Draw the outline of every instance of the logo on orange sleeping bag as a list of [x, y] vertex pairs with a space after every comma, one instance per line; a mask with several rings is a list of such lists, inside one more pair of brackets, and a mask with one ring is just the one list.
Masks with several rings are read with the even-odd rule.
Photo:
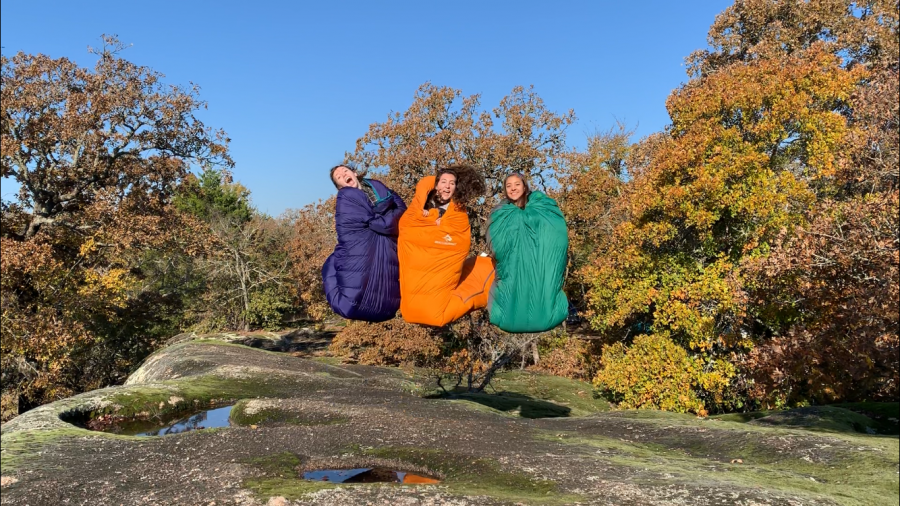
[[453, 238], [452, 237], [452, 236], [448, 234], [443, 237], [444, 241], [435, 241], [434, 240], [435, 244], [446, 245], [454, 246], [457, 244], [453, 242], [451, 242]]

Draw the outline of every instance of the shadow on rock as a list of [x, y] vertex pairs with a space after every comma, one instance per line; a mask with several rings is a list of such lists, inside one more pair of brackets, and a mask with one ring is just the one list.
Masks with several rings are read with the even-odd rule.
[[303, 328], [283, 334], [277, 340], [267, 336], [259, 336], [249, 335], [243, 338], [234, 340], [234, 343], [254, 348], [270, 351], [290, 353], [313, 354], [320, 351], [324, 351], [328, 348], [336, 334], [336, 331], [315, 331], [307, 328]]
[[436, 395], [428, 397], [432, 399], [455, 400], [462, 400], [476, 403], [483, 406], [529, 419], [546, 418], [567, 417], [571, 416], [571, 408], [552, 402], [517, 393], [507, 392], [500, 392], [495, 394], [481, 393], [454, 393], [442, 395]]

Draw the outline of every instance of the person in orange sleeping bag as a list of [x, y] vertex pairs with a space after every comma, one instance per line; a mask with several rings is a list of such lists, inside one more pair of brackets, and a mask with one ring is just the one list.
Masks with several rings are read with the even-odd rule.
[[417, 185], [414, 198], [399, 221], [398, 256], [400, 268], [401, 315], [407, 322], [435, 326], [444, 326], [473, 310], [485, 307], [493, 277], [494, 268], [490, 257], [478, 257], [467, 259], [471, 243], [471, 234], [468, 216], [464, 203], [470, 199], [484, 193], [484, 182], [473, 166], [458, 164], [437, 170], [437, 175], [423, 178]]

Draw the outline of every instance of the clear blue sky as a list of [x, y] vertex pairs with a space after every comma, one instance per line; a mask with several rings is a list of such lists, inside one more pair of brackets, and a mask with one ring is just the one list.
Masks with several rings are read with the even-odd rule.
[[[532, 85], [550, 109], [560, 112], [574, 109], [579, 121], [568, 130], [568, 144], [583, 148], [587, 135], [613, 126], [617, 118], [637, 128], [638, 137], [660, 130], [669, 122], [664, 103], [670, 92], [686, 80], [684, 58], [693, 50], [706, 47], [706, 34], [716, 15], [732, 3], [726, 0], [621, 2], [601, 1], [401, 1], [383, 2], [162, 1], [146, 2], [3, 0], [0, 15], [3, 54], [11, 55], [19, 51], [69, 57], [85, 67], [94, 65], [86, 46], [98, 46], [101, 33], [117, 34], [122, 42], [133, 45], [122, 56], [163, 73], [170, 84], [198, 83], [209, 108], [198, 116], [208, 125], [226, 130], [232, 140], [235, 178], [250, 189], [255, 206], [273, 215], [327, 197], [334, 191], [327, 179], [327, 168], [341, 160], [371, 123], [383, 121], [389, 113], [407, 109], [418, 86], [427, 81], [460, 89], [466, 95], [482, 93], [482, 106], [492, 109], [515, 85]], [[3, 181], [3, 198], [11, 199], [16, 186]]]

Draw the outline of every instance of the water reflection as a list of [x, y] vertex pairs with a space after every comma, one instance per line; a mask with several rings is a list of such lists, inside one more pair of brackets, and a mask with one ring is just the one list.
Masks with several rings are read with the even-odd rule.
[[386, 483], [423, 484], [435, 484], [441, 482], [437, 479], [382, 467], [373, 467], [371, 468], [337, 469], [329, 469], [304, 472], [303, 479], [336, 483]]
[[161, 436], [186, 432], [193, 430], [224, 427], [230, 426], [229, 419], [230, 412], [233, 406], [227, 406], [201, 412], [176, 421], [164, 427], [148, 431], [138, 432], [132, 434], [138, 436]]

